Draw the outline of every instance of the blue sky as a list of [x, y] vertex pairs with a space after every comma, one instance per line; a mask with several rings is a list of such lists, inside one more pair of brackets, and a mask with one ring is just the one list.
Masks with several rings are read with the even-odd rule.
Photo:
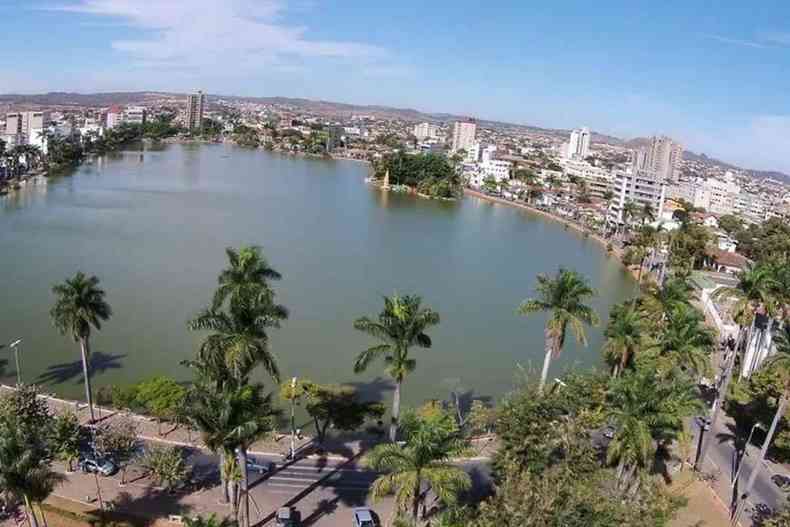
[[623, 137], [661, 133], [671, 134], [690, 148], [753, 168], [790, 170], [790, 2], [616, 1], [410, 1], [395, 2], [296, 0], [0, 0], [0, 20], [4, 20], [3, 40], [0, 46], [0, 93], [62, 91], [204, 90], [213, 93], [259, 96], [293, 96], [369, 104], [382, 104], [562, 128], [584, 126]]

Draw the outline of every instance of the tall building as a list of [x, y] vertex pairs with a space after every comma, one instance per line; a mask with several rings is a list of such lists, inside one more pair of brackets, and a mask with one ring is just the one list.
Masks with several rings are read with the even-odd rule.
[[123, 121], [123, 111], [118, 105], [112, 105], [109, 109], [106, 115], [106, 128], [109, 130], [115, 127], [120, 125]]
[[575, 129], [571, 132], [569, 140], [567, 144], [566, 157], [570, 159], [584, 160], [589, 154], [590, 141], [591, 135], [589, 129], [585, 127], [580, 129]]
[[611, 204], [608, 213], [608, 222], [620, 225], [626, 221], [633, 221], [635, 218], [624, 218], [624, 211], [626, 203], [635, 202], [640, 208], [646, 204], [652, 206], [656, 218], [660, 218], [663, 213], [667, 187], [665, 181], [656, 178], [652, 172], [641, 170], [633, 171], [616, 171], [613, 185], [615, 197]]
[[186, 120], [185, 124], [187, 129], [191, 131], [195, 130], [202, 131], [204, 109], [206, 102], [206, 95], [201, 91], [196, 92], [198, 93], [188, 95], [186, 114]]
[[146, 108], [139, 106], [129, 106], [124, 110], [123, 115], [123, 122], [126, 123], [143, 125], [146, 121]]
[[414, 136], [420, 141], [428, 139], [439, 139], [441, 132], [441, 128], [437, 125], [425, 122], [415, 126], [413, 132]]
[[27, 111], [23, 112], [8, 113], [6, 117], [6, 123], [5, 136], [14, 136], [16, 144], [28, 144], [36, 146], [44, 150], [46, 149], [44, 136], [46, 128], [50, 125], [50, 114], [46, 111]]
[[458, 121], [453, 124], [453, 133], [451, 150], [454, 152], [461, 150], [469, 151], [473, 146], [475, 142], [476, 132], [476, 122], [472, 119], [467, 121]]
[[659, 180], [672, 181], [678, 181], [683, 152], [683, 146], [666, 136], [653, 136], [649, 146], [635, 153], [633, 168], [636, 170], [643, 170], [653, 172]]

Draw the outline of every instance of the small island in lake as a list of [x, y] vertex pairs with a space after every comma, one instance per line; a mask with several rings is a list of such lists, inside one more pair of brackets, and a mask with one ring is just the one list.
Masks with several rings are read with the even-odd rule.
[[435, 199], [455, 199], [463, 195], [463, 181], [458, 169], [444, 156], [431, 153], [411, 154], [397, 152], [386, 156], [372, 164], [373, 173], [369, 181], [383, 188], [413, 192], [424, 197]]

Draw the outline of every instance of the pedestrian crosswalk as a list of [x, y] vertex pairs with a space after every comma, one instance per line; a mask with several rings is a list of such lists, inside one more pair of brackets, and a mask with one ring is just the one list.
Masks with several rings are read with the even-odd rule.
[[344, 493], [367, 493], [376, 475], [375, 473], [354, 468], [342, 468], [335, 466], [317, 466], [314, 461], [309, 460], [292, 464], [275, 471], [268, 477], [262, 479], [261, 486], [272, 492], [291, 493], [296, 489], [305, 489], [311, 486], [318, 488], [332, 489]]

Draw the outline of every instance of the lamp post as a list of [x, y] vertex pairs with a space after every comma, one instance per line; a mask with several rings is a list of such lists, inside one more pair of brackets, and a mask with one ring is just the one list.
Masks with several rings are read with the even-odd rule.
[[297, 382], [297, 377], [293, 376], [291, 382], [291, 433], [290, 456], [291, 460], [295, 459], [295, 402]]
[[21, 373], [19, 359], [19, 354], [18, 350], [19, 346], [22, 342], [22, 338], [16, 340], [9, 344], [9, 347], [14, 350], [15, 362], [17, 374], [17, 386], [21, 385]]
[[744, 447], [744, 453], [739, 462], [737, 470], [733, 478], [732, 487], [734, 488], [737, 484], [741, 470], [744, 464], [743, 458], [747, 455], [748, 444], [749, 445], [753, 434], [755, 429], [758, 428], [762, 429], [761, 423], [755, 423], [751, 429], [751, 430]]

